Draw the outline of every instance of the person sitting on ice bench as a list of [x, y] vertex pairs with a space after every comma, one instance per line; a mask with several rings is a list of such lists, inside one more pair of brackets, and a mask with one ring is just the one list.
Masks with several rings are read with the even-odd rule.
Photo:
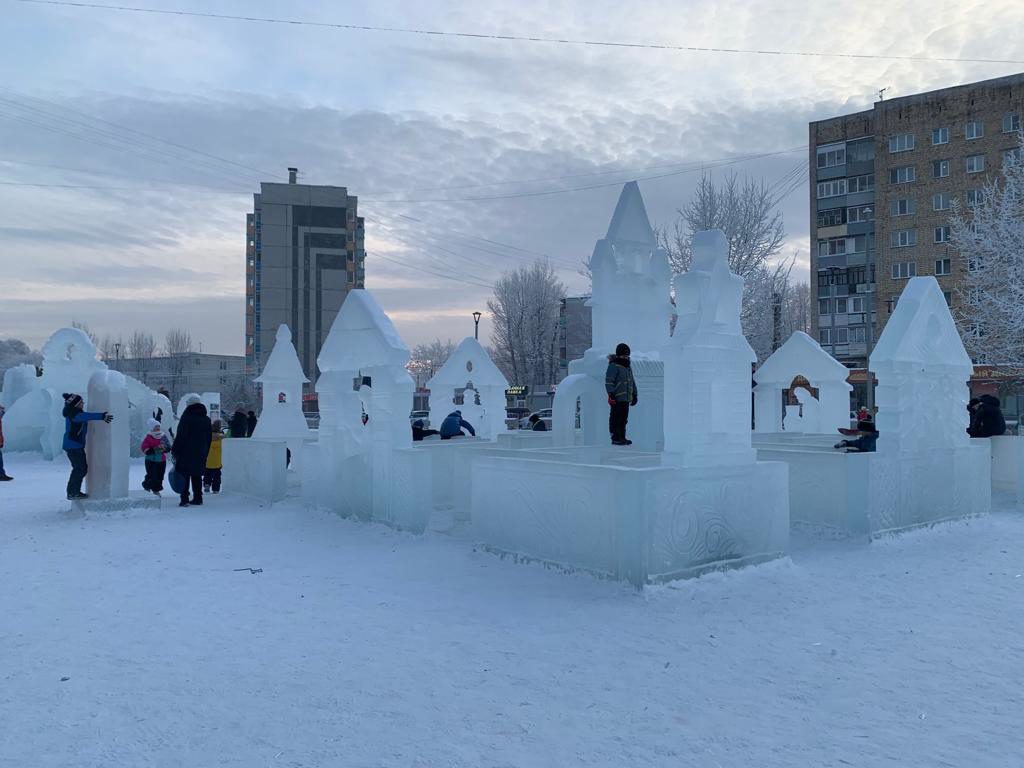
[[848, 435], [856, 439], [843, 439], [833, 447], [837, 449], [845, 449], [845, 452], [875, 452], [878, 435], [872, 416], [868, 415], [858, 421], [857, 429], [838, 429], [841, 434]]

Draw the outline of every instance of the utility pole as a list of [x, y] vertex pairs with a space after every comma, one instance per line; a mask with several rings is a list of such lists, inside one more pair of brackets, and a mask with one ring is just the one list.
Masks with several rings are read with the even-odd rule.
[[477, 341], [479, 337], [479, 323], [483, 313], [476, 311], [472, 313], [474, 321], [474, 337]]

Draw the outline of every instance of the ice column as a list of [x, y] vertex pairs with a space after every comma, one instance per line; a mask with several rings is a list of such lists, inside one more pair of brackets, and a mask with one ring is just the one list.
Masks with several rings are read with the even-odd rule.
[[127, 497], [129, 489], [129, 447], [130, 429], [127, 382], [124, 376], [116, 371], [105, 370], [94, 373], [89, 380], [86, 402], [89, 411], [110, 413], [114, 417], [112, 423], [108, 425], [101, 422], [90, 422], [86, 445], [89, 468], [87, 476], [87, 492], [91, 499], [113, 499]]

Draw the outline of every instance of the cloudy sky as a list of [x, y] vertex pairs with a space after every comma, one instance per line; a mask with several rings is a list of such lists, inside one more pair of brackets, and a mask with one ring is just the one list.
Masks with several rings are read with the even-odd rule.
[[[807, 121], [870, 107], [879, 87], [894, 96], [1022, 71], [1024, 65], [705, 53], [473, 39], [158, 15], [0, 0], [0, 335], [40, 345], [54, 328], [78, 319], [103, 335], [186, 326], [206, 352], [243, 353], [244, 223], [260, 181], [284, 181], [286, 166], [299, 166], [303, 182], [344, 185], [360, 197], [360, 213], [367, 218], [367, 281], [410, 344], [471, 332], [471, 311], [486, 309], [487, 287], [504, 270], [546, 255], [572, 294], [587, 290], [576, 269], [605, 230], [622, 181], [638, 177], [653, 222], [670, 226], [704, 167], [715, 175], [731, 169], [776, 183], [806, 163]], [[379, 26], [710, 47], [1024, 61], [1024, 4], [1017, 0], [900, 2], [867, 0], [829, 10], [820, 3], [720, 0], [455, 3], [235, 0], [138, 0], [136, 6]], [[808, 220], [806, 179], [782, 203], [789, 244], [806, 274]]]

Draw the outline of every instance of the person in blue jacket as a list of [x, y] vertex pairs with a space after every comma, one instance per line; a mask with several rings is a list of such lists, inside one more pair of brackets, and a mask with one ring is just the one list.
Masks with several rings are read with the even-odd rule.
[[67, 487], [67, 500], [74, 500], [88, 498], [81, 490], [82, 483], [88, 472], [88, 468], [85, 448], [89, 421], [103, 421], [108, 424], [113, 421], [113, 416], [106, 412], [85, 412], [83, 399], [79, 394], [63, 393], [65, 404], [62, 414], [65, 419], [65, 430], [62, 447], [68, 456], [72, 468]]
[[455, 410], [446, 417], [443, 421], [440, 428], [440, 435], [442, 440], [446, 440], [456, 436], [466, 436], [462, 431], [463, 427], [468, 430], [471, 435], [475, 436], [475, 429], [469, 422], [464, 420], [460, 410]]

